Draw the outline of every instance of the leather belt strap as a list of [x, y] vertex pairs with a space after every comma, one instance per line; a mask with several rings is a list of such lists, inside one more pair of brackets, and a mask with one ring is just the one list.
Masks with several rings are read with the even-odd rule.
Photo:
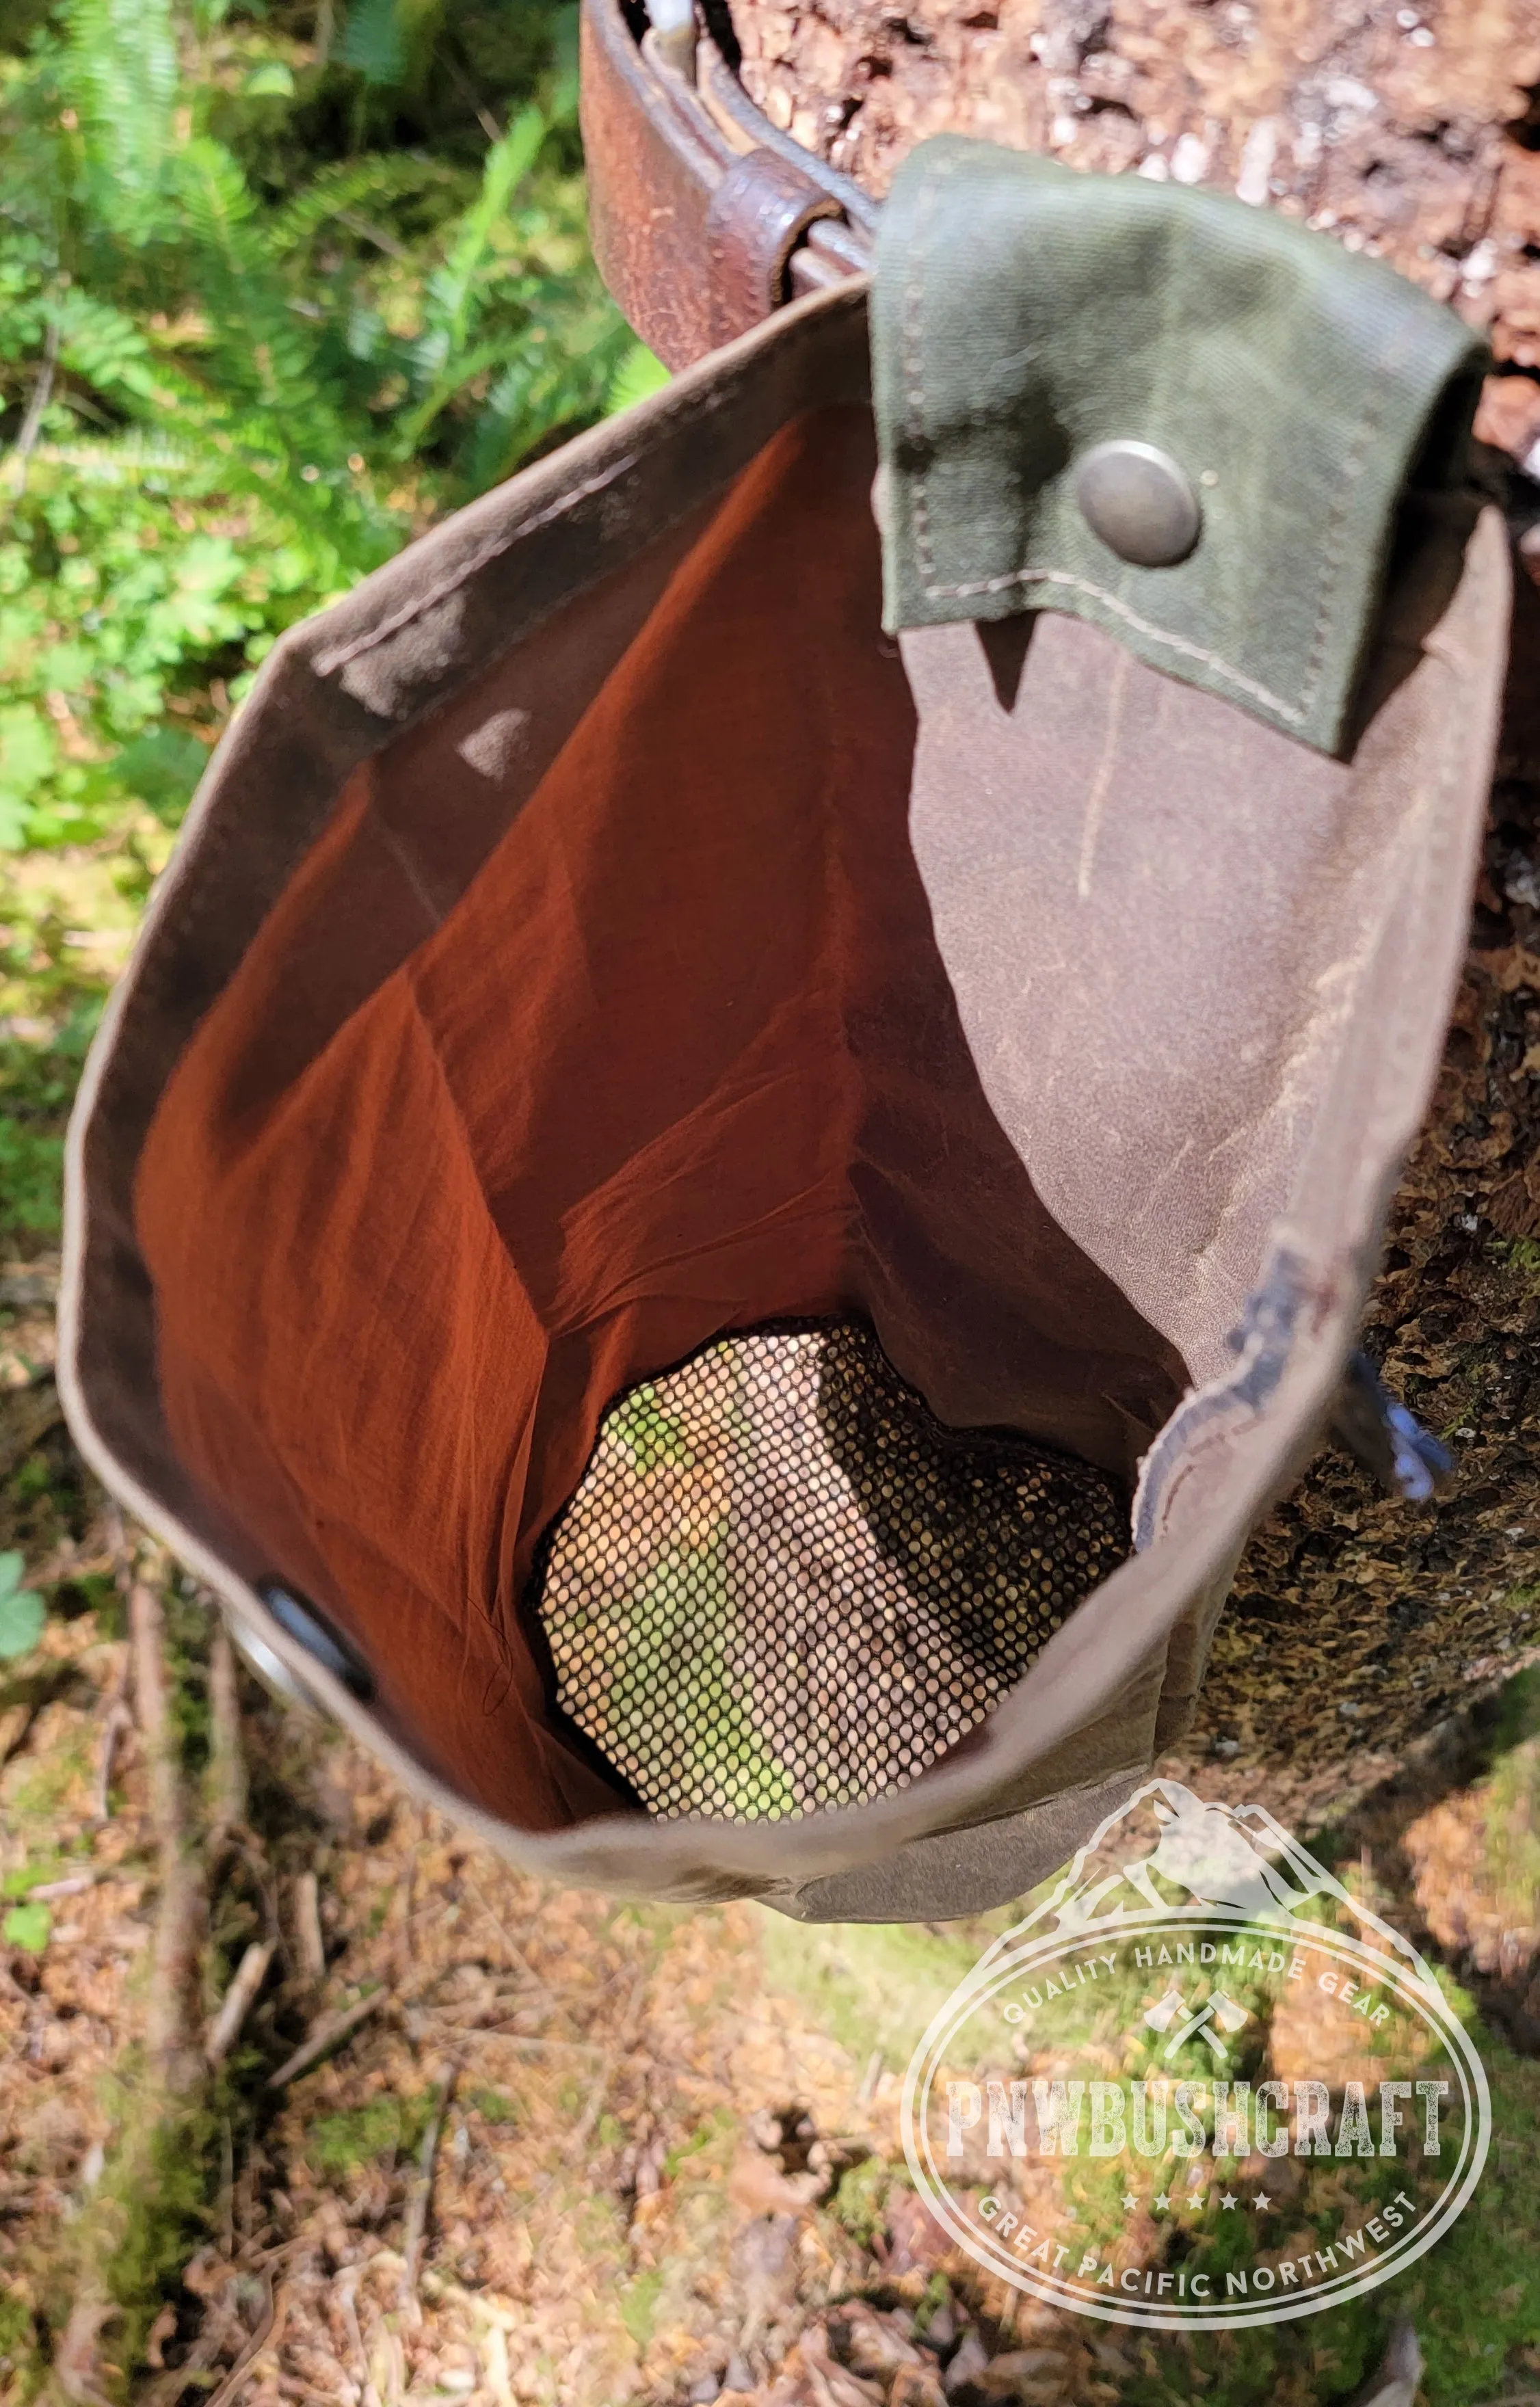
[[591, 230], [600, 272], [628, 320], [666, 365], [676, 370], [762, 320], [787, 301], [868, 271], [877, 204], [771, 123], [751, 101], [709, 33], [634, 34], [621, 0], [582, 0], [581, 116], [588, 167]]

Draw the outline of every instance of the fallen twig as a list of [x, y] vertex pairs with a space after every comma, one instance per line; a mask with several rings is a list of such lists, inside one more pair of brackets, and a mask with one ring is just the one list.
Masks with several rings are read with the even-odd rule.
[[539, 1990], [544, 1985], [522, 1949], [508, 1931], [505, 1924], [488, 1900], [479, 1883], [467, 1866], [463, 1873], [463, 1877], [482, 1913], [491, 1923], [502, 1943], [513, 1969]]
[[325, 1947], [319, 1909], [319, 1879], [313, 1870], [298, 1876], [294, 1886], [294, 1923], [302, 1966], [307, 1976], [317, 1983], [324, 1978], [326, 1968]]
[[205, 2402], [203, 2407], [230, 2407], [249, 2371], [261, 2352], [280, 2333], [287, 2310], [288, 2292], [275, 2293], [271, 2276], [264, 2269], [262, 2276], [265, 2286], [265, 2303], [262, 2318], [228, 2372]]
[[403, 2262], [398, 2300], [403, 2310], [417, 2311], [421, 2257], [431, 2202], [435, 2162], [447, 2111], [461, 2067], [458, 2059], [452, 2062], [442, 2079], [420, 2152], [418, 2169], [407, 2202], [404, 2224]]
[[569, 2162], [581, 2153], [606, 2103], [609, 2089], [621, 2059], [630, 2053], [637, 2037], [648, 1984], [647, 1972], [636, 1973], [616, 2041], [606, 2053], [589, 2101], [569, 2141], [566, 2152]]
[[[52, 392], [61, 341], [60, 320], [56, 313], [50, 310], [46, 328], [43, 355], [19, 433], [7, 463], [7, 471], [14, 471], [13, 506], [25, 490], [30, 458], [37, 441]], [[12, 480], [8, 472], [7, 484]]]
[[110, 1820], [110, 1787], [118, 1742], [121, 1736], [133, 1727], [133, 1718], [125, 1702], [119, 1698], [111, 1701], [105, 1719], [97, 1768], [94, 1818], [99, 1824]]
[[207, 2062], [212, 2068], [222, 2062], [233, 2045], [265, 1977], [275, 1952], [274, 1943], [268, 1941], [250, 1944], [206, 2036], [204, 2051]]
[[195, 2036], [200, 1951], [207, 1926], [207, 1897], [192, 1839], [162, 1596], [163, 1560], [147, 1554], [129, 1591], [130, 1649], [160, 1876], [144, 2033], [144, 2074], [135, 2090], [114, 2153], [117, 2180], [98, 2189], [99, 2206], [83, 2218], [79, 2237], [79, 2275], [71, 2312], [55, 2354], [55, 2376], [65, 2396], [81, 2407], [96, 2407], [104, 2398], [101, 2331], [117, 2313], [109, 2283], [113, 2263], [124, 2241], [124, 2200], [140, 2200], [153, 2190], [164, 2154], [178, 2144], [189, 2112], [207, 2076]]
[[265, 2087], [270, 2090], [280, 2088], [307, 2070], [387, 2001], [388, 1991], [378, 1987], [338, 2013], [321, 2018], [311, 2029], [300, 2045], [268, 2078]]
[[159, 1581], [142, 1573], [133, 1587], [130, 1603], [135, 1683], [139, 1727], [144, 1737], [150, 1807], [162, 1873], [162, 1888], [155, 1932], [154, 1974], [147, 2012], [146, 2043], [151, 2069], [175, 2094], [194, 2085], [202, 2067], [194, 2041], [199, 1956], [207, 1917], [207, 1901], [199, 1866], [192, 1854], [189, 1810], [181, 1767], [179, 1734], [173, 1713], [163, 1599]]
[[[130, 1643], [119, 1648], [117, 1669], [107, 1699], [96, 1772], [93, 1819], [104, 1825], [110, 1817], [110, 1787], [119, 1738], [134, 1726], [128, 1702], [131, 1684], [134, 1648]], [[121, 1509], [113, 1503], [108, 1505], [106, 1517], [115, 1566], [114, 1582], [126, 1602], [132, 1592], [132, 1565], [127, 1536]]]
[[207, 1781], [210, 1853], [217, 1852], [247, 1822], [248, 1781], [243, 1746], [235, 1649], [222, 1616], [217, 1622], [211, 1644], [209, 1668], [210, 1752]]

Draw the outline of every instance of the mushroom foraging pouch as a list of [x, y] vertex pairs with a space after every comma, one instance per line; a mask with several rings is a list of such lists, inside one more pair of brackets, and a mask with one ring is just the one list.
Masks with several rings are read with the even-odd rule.
[[[1234, 1560], [1255, 1518], [1306, 1457], [1341, 1386], [1390, 1186], [1427, 1101], [1459, 962], [1494, 734], [1509, 603], [1504, 532], [1462, 489], [1404, 506], [1342, 758], [1145, 657], [1107, 624], [1052, 606], [1004, 629], [955, 617], [885, 634], [865, 288], [853, 282], [789, 308], [449, 520], [278, 646], [206, 778], [93, 1057], [71, 1135], [62, 1378], [89, 1460], [277, 1659], [421, 1793], [547, 1875], [674, 1898], [749, 1894], [809, 1917], [962, 1914], [1019, 1891], [1063, 1859], [1187, 1722]], [[922, 255], [920, 315], [967, 266]]]

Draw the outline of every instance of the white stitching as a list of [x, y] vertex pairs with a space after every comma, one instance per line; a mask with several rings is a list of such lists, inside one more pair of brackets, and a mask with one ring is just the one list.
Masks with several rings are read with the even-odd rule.
[[1385, 370], [1416, 330], [1416, 321], [1407, 316], [1399, 322], [1376, 363], [1376, 384], [1371, 388], [1360, 426], [1344, 463], [1321, 551], [1318, 608], [1302, 687], [1302, 705], [1306, 710], [1312, 705], [1325, 668], [1325, 652], [1334, 574], [1341, 556], [1349, 500], [1389, 395]]
[[1292, 707], [1258, 682], [1233, 669], [1220, 656], [1161, 628], [1144, 619], [1118, 598], [1089, 581], [1065, 572], [1028, 569], [976, 583], [950, 586], [930, 585], [924, 589], [928, 598], [962, 598], [1004, 591], [1014, 585], [1039, 582], [1069, 587], [1098, 601], [1145, 636], [1209, 667], [1280, 716], [1297, 723], [1306, 717], [1305, 709]]
[[[922, 348], [920, 338], [920, 316], [922, 304], [921, 271], [924, 261], [924, 241], [942, 180], [962, 164], [959, 157], [938, 164], [922, 185], [909, 252], [903, 316], [904, 363], [909, 440], [919, 457], [926, 439]], [[947, 590], [932, 585], [935, 565], [931, 542], [925, 477], [917, 471], [912, 487], [912, 512], [919, 562], [927, 594], [934, 596]]]
[[607, 464], [600, 473], [570, 490], [545, 509], [498, 532], [436, 584], [410, 599], [401, 608], [351, 641], [314, 655], [311, 664], [317, 675], [326, 677], [381, 643], [454, 592], [488, 564], [530, 534], [563, 518], [586, 499], [610, 486], [636, 465], [640, 455], [634, 452]]

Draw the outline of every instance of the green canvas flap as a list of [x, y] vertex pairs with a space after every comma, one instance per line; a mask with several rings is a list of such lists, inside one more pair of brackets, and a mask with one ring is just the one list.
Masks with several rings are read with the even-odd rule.
[[[902, 166], [880, 222], [872, 315], [874, 383], [884, 477], [885, 620], [890, 630], [1055, 607], [1100, 624], [1151, 664], [1213, 691], [1324, 751], [1340, 748], [1405, 490], [1460, 483], [1485, 348], [1467, 326], [1391, 271], [1278, 216], [1203, 192], [1133, 177], [1097, 177], [984, 143], [947, 135], [921, 145]], [[1113, 439], [1155, 446], [1176, 463], [1201, 506], [1201, 529], [1191, 553], [1173, 566], [1131, 565], [1090, 527], [1077, 494], [1077, 474], [1091, 448]]]

